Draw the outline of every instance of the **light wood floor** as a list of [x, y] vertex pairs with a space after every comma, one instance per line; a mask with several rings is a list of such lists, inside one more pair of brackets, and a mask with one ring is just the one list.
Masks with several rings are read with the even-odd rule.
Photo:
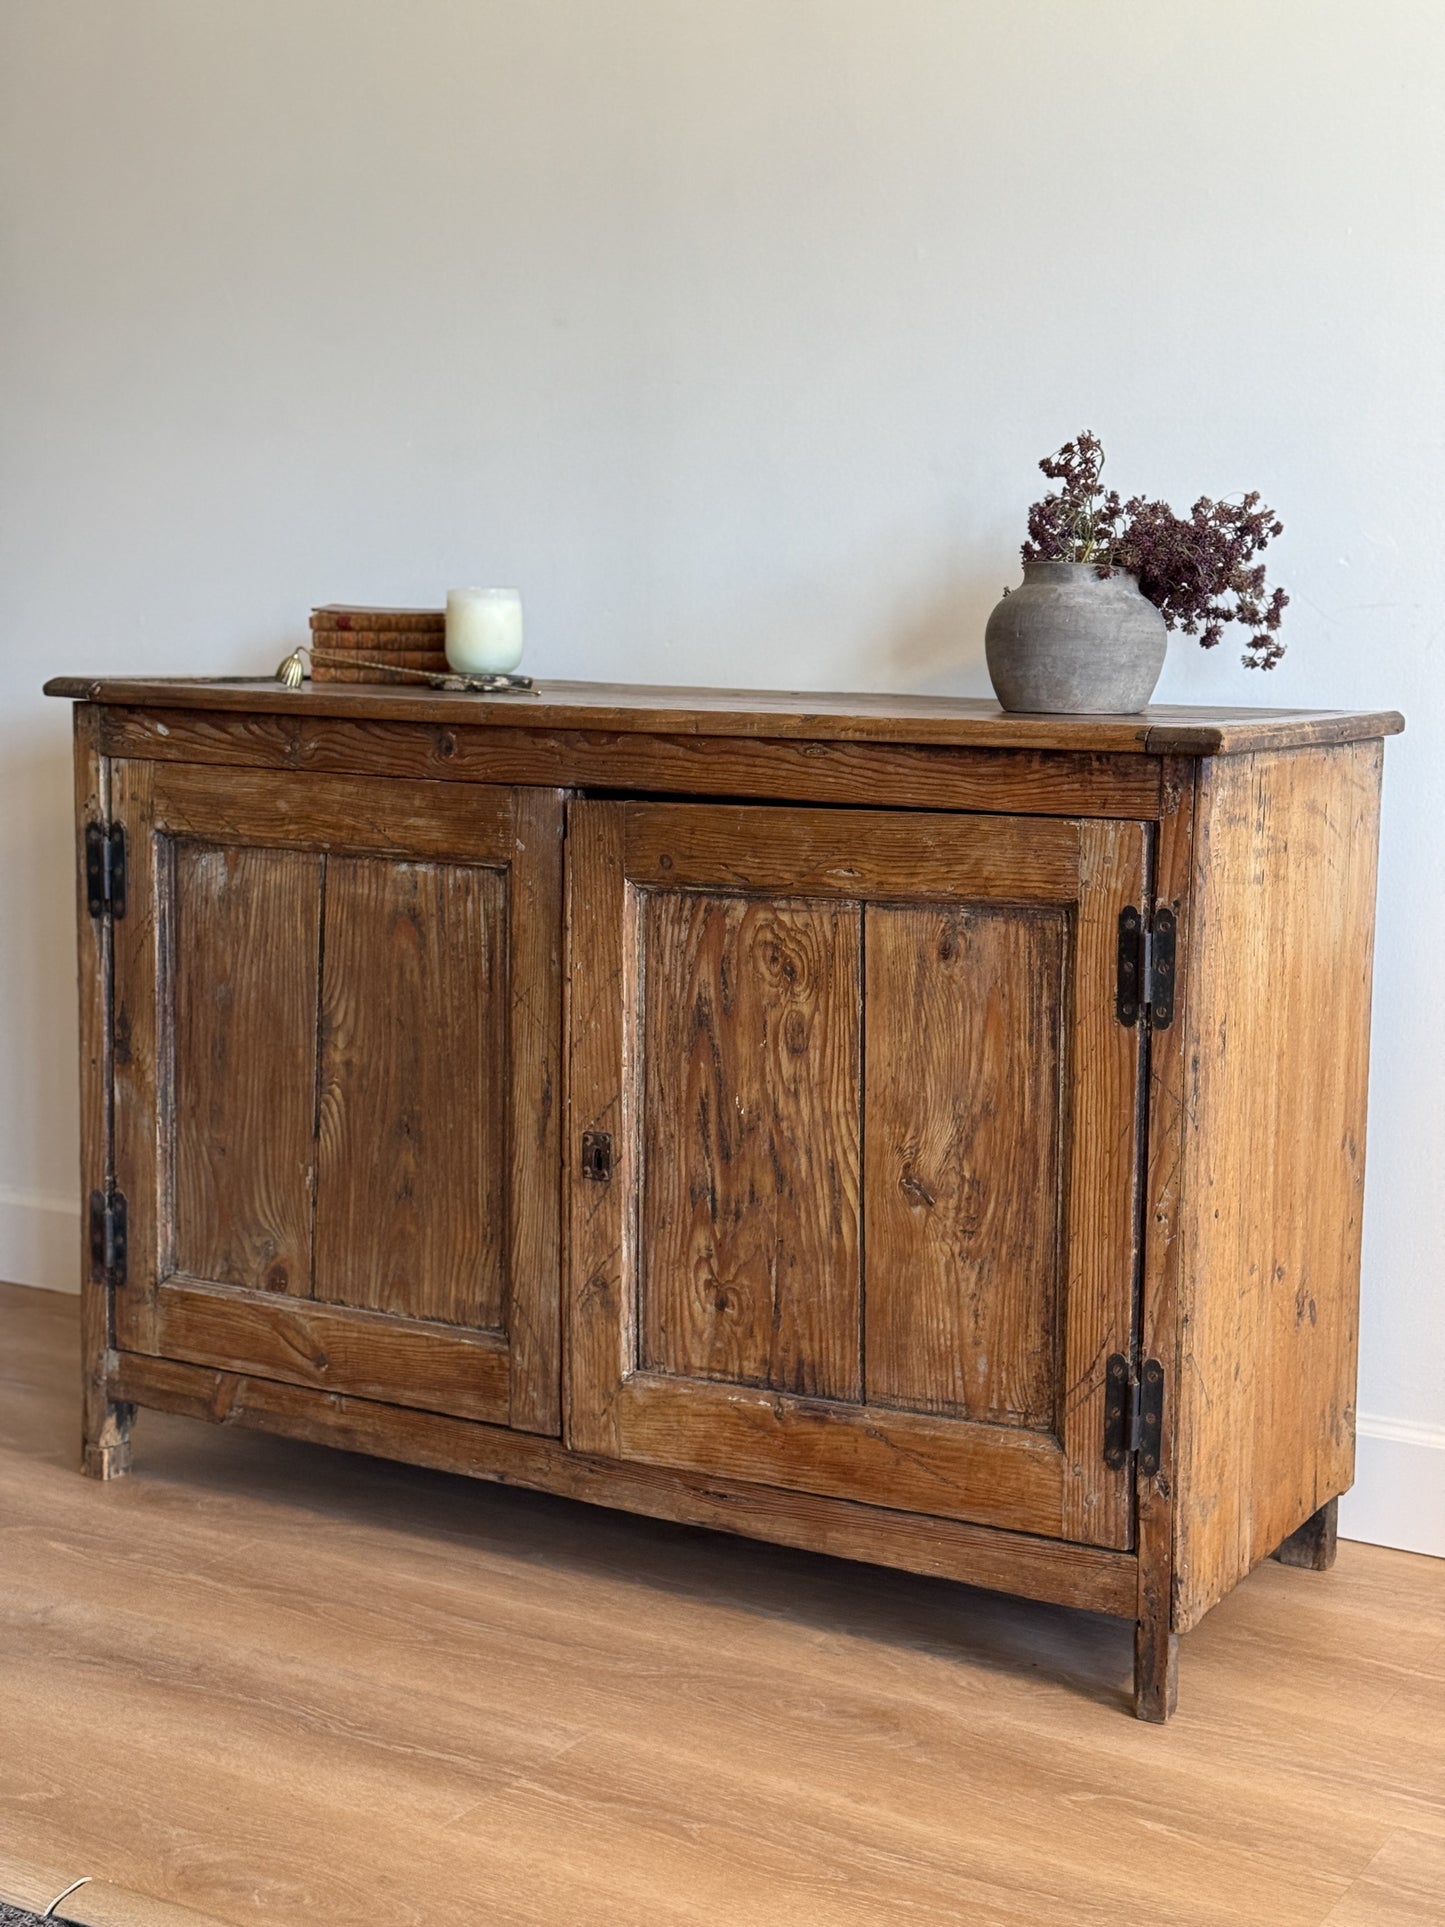
[[1346, 1543], [1330, 1576], [1265, 1566], [1183, 1643], [1180, 1714], [1163, 1730], [1127, 1717], [1130, 1631], [1115, 1622], [190, 1422], [140, 1415], [136, 1476], [102, 1488], [76, 1474], [75, 1301], [0, 1286], [0, 1890], [44, 1901], [82, 1872], [106, 1879], [66, 1907], [110, 1927], [190, 1921], [369, 1927], [630, 1927], [738, 1923], [783, 1927], [1124, 1927], [1412, 1926], [1445, 1920], [1445, 1563]]

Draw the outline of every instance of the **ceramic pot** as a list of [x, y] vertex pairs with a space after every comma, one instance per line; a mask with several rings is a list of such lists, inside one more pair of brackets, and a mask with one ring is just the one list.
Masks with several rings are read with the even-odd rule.
[[997, 698], [1005, 711], [1132, 714], [1146, 707], [1161, 675], [1166, 653], [1167, 629], [1160, 612], [1140, 592], [1136, 577], [1121, 570], [1101, 579], [1094, 563], [1082, 562], [1025, 562], [1023, 587], [1006, 595], [990, 614], [986, 630], [986, 661]]

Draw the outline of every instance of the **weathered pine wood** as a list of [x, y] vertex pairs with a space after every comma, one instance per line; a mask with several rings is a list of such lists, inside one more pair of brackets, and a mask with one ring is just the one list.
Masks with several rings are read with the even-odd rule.
[[184, 842], [169, 851], [161, 869], [163, 940], [171, 962], [173, 1007], [171, 1117], [166, 1133], [174, 1150], [173, 1204], [160, 1275], [178, 1271], [226, 1284], [309, 1297], [312, 1291], [312, 1134], [316, 1065], [317, 939], [321, 914], [322, 858], [311, 853]]
[[1299, 1569], [1323, 1572], [1331, 1569], [1336, 1562], [1338, 1538], [1338, 1498], [1329, 1501], [1308, 1519], [1277, 1548], [1272, 1556], [1281, 1564]]
[[455, 1325], [247, 1292], [177, 1275], [163, 1286], [156, 1301], [156, 1352], [163, 1356], [255, 1373], [288, 1382], [460, 1415], [493, 1423], [506, 1423], [509, 1411], [509, 1370], [504, 1334], [463, 1330]]
[[1068, 922], [1063, 909], [871, 904], [866, 913], [867, 1142], [867, 1397], [874, 1403], [1051, 1431], [1057, 1423], [1058, 1340], [1062, 1313], [1062, 1180]]
[[1066, 820], [834, 810], [791, 810], [781, 819], [774, 809], [728, 805], [627, 804], [624, 861], [629, 879], [643, 888], [741, 890], [748, 894], [878, 901], [919, 899], [1072, 902], [1078, 883], [1083, 826]]
[[759, 798], [936, 810], [984, 810], [1025, 815], [1155, 817], [1160, 813], [1159, 762], [1153, 757], [1103, 752], [762, 739], [589, 730], [528, 729], [498, 721], [489, 726], [331, 718], [310, 713], [278, 714], [171, 709], [102, 709], [103, 746], [107, 754], [189, 763], [516, 785], [570, 785], [600, 791]]
[[413, 783], [297, 773], [280, 778], [268, 771], [235, 769], [221, 779], [204, 767], [155, 765], [151, 780], [157, 821], [173, 837], [195, 837], [211, 843], [259, 844], [271, 848], [315, 850], [355, 856], [371, 853], [412, 861], [456, 858], [459, 852], [495, 853], [509, 848], [513, 807], [510, 791], [431, 782]]
[[[567, 881], [567, 971], [568, 1121], [564, 1168], [569, 1210], [565, 1300], [568, 1323], [564, 1409], [565, 1438], [575, 1450], [611, 1459], [622, 1456], [616, 1393], [638, 1359], [634, 1282], [637, 1259], [636, 1064], [625, 1053], [636, 1054], [640, 905], [629, 892], [624, 871], [625, 805], [618, 803], [573, 804], [569, 811]], [[611, 1140], [612, 1172], [607, 1182], [583, 1174], [580, 1147], [589, 1134]]]
[[1177, 1645], [1169, 1643], [1174, 1632], [1175, 1423], [1178, 1409], [1181, 1362], [1179, 1309], [1183, 1254], [1182, 1229], [1186, 1207], [1184, 1161], [1191, 983], [1191, 868], [1193, 853], [1196, 764], [1171, 758], [1164, 763], [1163, 793], [1174, 805], [1157, 827], [1151, 894], [1155, 908], [1169, 908], [1177, 919], [1173, 1021], [1166, 1027], [1149, 1026], [1147, 1033], [1149, 1132], [1145, 1178], [1137, 1344], [1138, 1361], [1159, 1360], [1166, 1370], [1159, 1470], [1152, 1478], [1136, 1470], [1135, 1495], [1139, 1590], [1136, 1619], [1135, 1713], [1148, 1720], [1168, 1719], [1177, 1693]]
[[1176, 1458], [1176, 1624], [1182, 1631], [1330, 1499], [1347, 1489], [1353, 1477], [1356, 1334], [1381, 744], [1369, 741], [1301, 756], [1269, 753], [1202, 765], [1195, 840], [1186, 1095], [1184, 1346], [1179, 1377]]
[[92, 1267], [88, 1202], [94, 1192], [105, 1193], [113, 1174], [110, 1101], [112, 1038], [110, 992], [111, 919], [91, 917], [88, 900], [85, 839], [87, 825], [110, 821], [109, 767], [98, 749], [100, 711], [84, 703], [75, 708], [73, 723], [76, 860], [76, 924], [79, 1003], [80, 1153], [80, 1269], [82, 1360], [82, 1467], [87, 1475], [102, 1480], [120, 1477], [129, 1470], [133, 1407], [112, 1397], [106, 1382], [112, 1339], [111, 1292]]
[[641, 908], [644, 967], [640, 1325], [643, 1367], [655, 1371], [849, 1401], [861, 1396], [859, 1215], [861, 1054], [861, 918], [857, 908], [831, 902], [757, 901], [685, 891], [649, 892]]
[[510, 1429], [310, 1389], [259, 1377], [123, 1352], [116, 1357], [108, 1384], [111, 1396], [192, 1417], [255, 1428], [486, 1479], [544, 1490], [606, 1506], [965, 1582], [970, 1585], [1131, 1618], [1138, 1586], [1132, 1554], [1084, 1547], [884, 1508], [598, 1458]]
[[508, 1080], [507, 1149], [509, 1179], [505, 1320], [509, 1346], [511, 1423], [521, 1429], [557, 1436], [561, 1427], [562, 1262], [563, 1074], [563, 924], [564, 792], [538, 788], [514, 792], [513, 840], [507, 875], [507, 948], [509, 1001], [506, 1058]]
[[170, 960], [163, 947], [163, 907], [170, 894], [169, 873], [172, 845], [155, 831], [154, 786], [156, 766], [143, 762], [111, 763], [111, 819], [125, 830], [129, 897], [125, 916], [114, 923], [111, 943], [114, 1025], [112, 1110], [114, 1171], [128, 1209], [128, 1283], [115, 1298], [113, 1317], [117, 1343], [131, 1350], [156, 1350], [156, 1291], [170, 1249], [174, 1151], [171, 1123], [170, 1038], [157, 1035], [160, 1006], [169, 1010], [173, 993]]
[[[477, 866], [332, 856], [327, 860], [316, 1108], [316, 1253], [314, 1295], [320, 1301], [486, 1330], [502, 1330], [506, 1218], [506, 1110], [505, 905], [504, 874]], [[221, 1275], [198, 1266], [186, 1266], [203, 1277]]]
[[988, 699], [802, 691], [748, 691], [639, 685], [546, 682], [531, 696], [494, 697], [441, 691], [331, 685], [289, 691], [268, 676], [254, 679], [56, 678], [46, 684], [47, 694], [120, 706], [196, 708], [287, 715], [552, 728], [629, 730], [646, 734], [715, 735], [1085, 751], [1210, 755], [1344, 742], [1398, 733], [1404, 721], [1396, 712], [1321, 712], [1225, 707], [1213, 709], [1157, 706], [1131, 717], [1007, 715]]
[[1130, 1348], [1137, 1255], [1137, 1205], [1142, 1145], [1141, 1032], [1116, 1021], [1119, 913], [1146, 900], [1147, 834], [1140, 824], [1094, 822], [1080, 825], [1081, 849], [1071, 1007], [1068, 1018], [1068, 1183], [1064, 1252], [1067, 1281], [1061, 1347], [1059, 1428], [1068, 1465], [1063, 1532], [1084, 1543], [1130, 1544], [1133, 1526], [1128, 1471], [1109, 1471], [1101, 1457], [1108, 1354]]

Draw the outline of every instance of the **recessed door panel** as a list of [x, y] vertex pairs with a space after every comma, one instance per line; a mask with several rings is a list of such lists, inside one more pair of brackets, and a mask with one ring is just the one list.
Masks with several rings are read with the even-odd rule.
[[642, 906], [646, 982], [644, 1054], [645, 1109], [640, 1238], [642, 1365], [657, 1372], [836, 1398], [857, 1398], [860, 1385], [858, 1206], [861, 1041], [859, 1019], [860, 918], [848, 905], [679, 891], [651, 893]]

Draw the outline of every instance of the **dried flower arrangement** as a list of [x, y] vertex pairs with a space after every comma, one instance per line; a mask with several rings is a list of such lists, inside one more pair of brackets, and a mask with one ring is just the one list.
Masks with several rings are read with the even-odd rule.
[[1095, 561], [1103, 578], [1117, 568], [1136, 576], [1141, 593], [1159, 609], [1168, 627], [1196, 637], [1205, 649], [1221, 641], [1225, 624], [1236, 621], [1251, 631], [1242, 659], [1246, 667], [1271, 669], [1285, 652], [1276, 634], [1289, 599], [1282, 589], [1267, 587], [1265, 567], [1255, 559], [1284, 526], [1253, 490], [1234, 503], [1199, 497], [1186, 520], [1164, 503], [1135, 496], [1126, 501], [1103, 486], [1104, 448], [1096, 435], [1086, 430], [1038, 464], [1044, 475], [1062, 486], [1030, 507], [1023, 561]]

